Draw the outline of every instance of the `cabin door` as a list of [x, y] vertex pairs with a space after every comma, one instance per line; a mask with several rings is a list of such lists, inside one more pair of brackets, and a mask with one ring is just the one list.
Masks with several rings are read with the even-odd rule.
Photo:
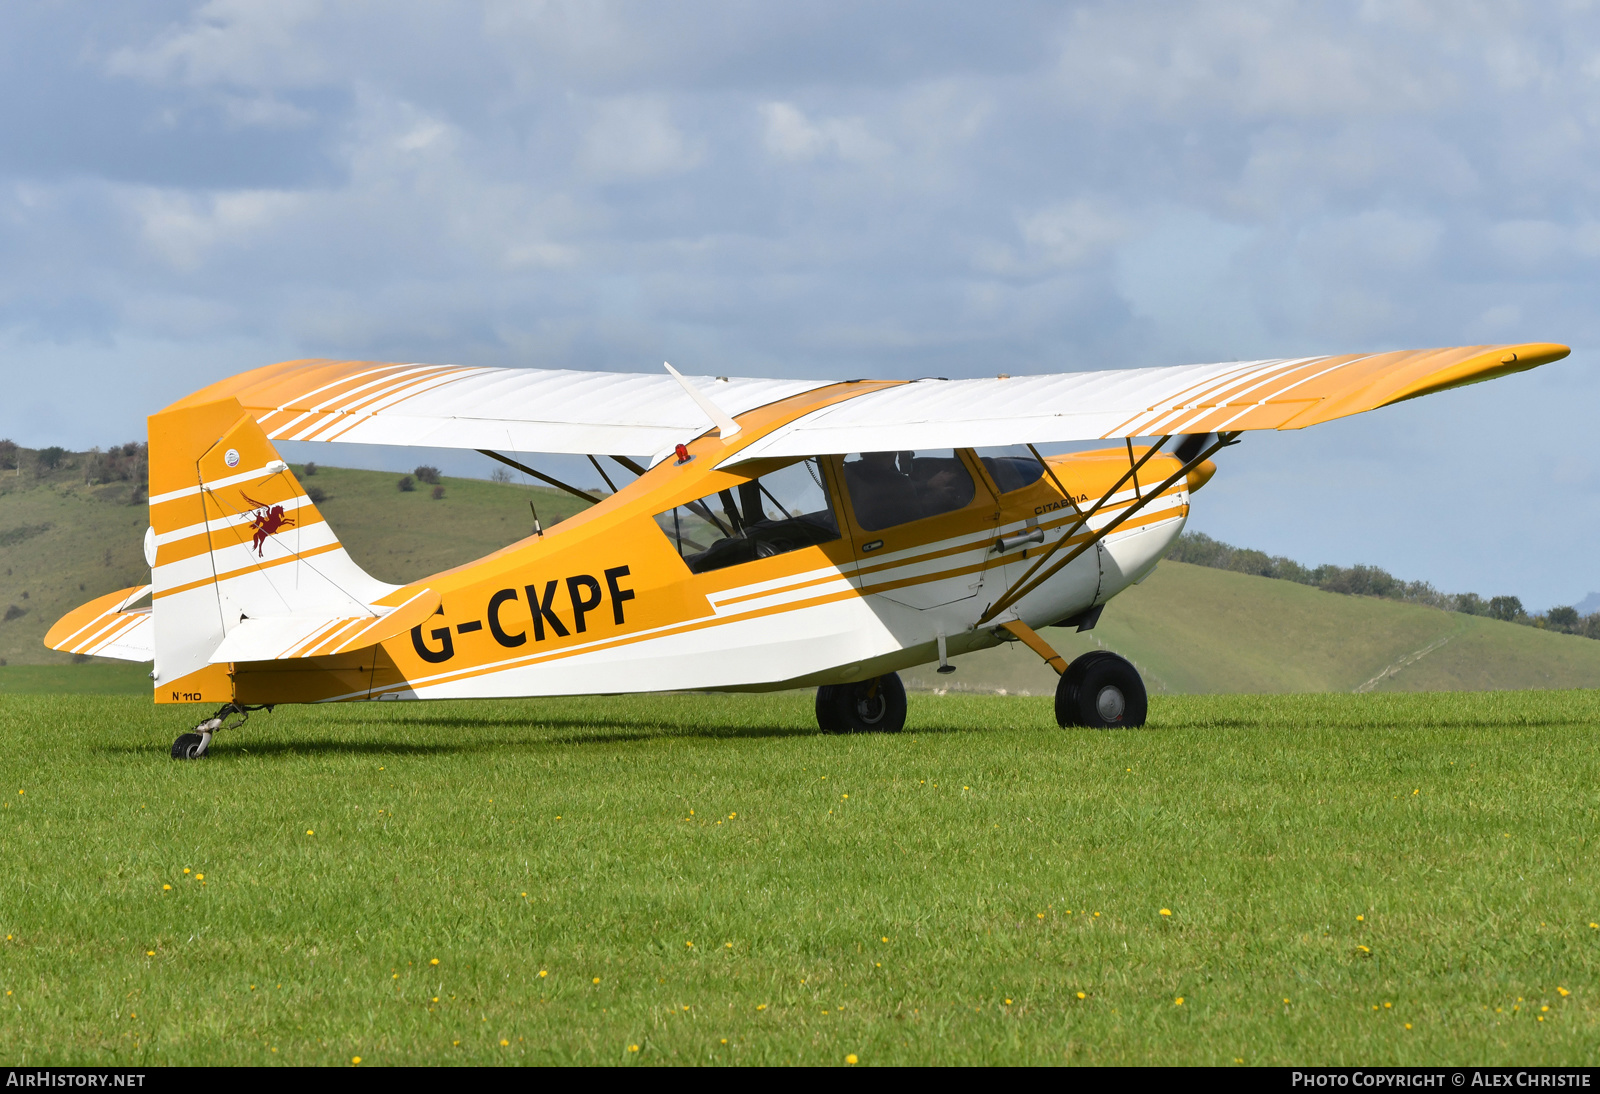
[[990, 573], [999, 511], [992, 493], [966, 453], [950, 450], [851, 453], [833, 463], [844, 500], [842, 511], [848, 520], [862, 594], [879, 596], [907, 607], [926, 609], [974, 597], [982, 593], [986, 581], [998, 579], [998, 572]]

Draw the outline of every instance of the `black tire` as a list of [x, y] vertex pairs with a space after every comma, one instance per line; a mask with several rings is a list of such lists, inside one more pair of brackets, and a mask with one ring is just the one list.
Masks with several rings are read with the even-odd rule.
[[827, 733], [897, 733], [903, 729], [907, 710], [906, 696], [903, 684], [897, 674], [890, 673], [873, 679], [853, 683], [822, 686], [818, 691], [816, 706], [819, 726]]
[[1077, 725], [1095, 728], [1129, 728], [1141, 726], [1146, 722], [1148, 703], [1146, 689], [1135, 667], [1122, 657], [1103, 650], [1090, 652], [1075, 660], [1059, 680], [1056, 695], [1057, 722], [1064, 727]]
[[179, 760], [185, 760], [198, 759], [207, 754], [209, 742], [201, 735], [197, 733], [186, 733], [178, 736], [171, 749], [171, 758]]
[[848, 732], [838, 716], [837, 709], [838, 700], [835, 695], [836, 685], [824, 685], [818, 688], [815, 703], [816, 716], [819, 727], [824, 733], [839, 734]]
[[1103, 650], [1096, 650], [1082, 655], [1073, 661], [1058, 681], [1056, 693], [1056, 715], [1059, 726], [1068, 727], [1084, 725], [1077, 697], [1085, 672], [1090, 665], [1107, 657], [1117, 656]]

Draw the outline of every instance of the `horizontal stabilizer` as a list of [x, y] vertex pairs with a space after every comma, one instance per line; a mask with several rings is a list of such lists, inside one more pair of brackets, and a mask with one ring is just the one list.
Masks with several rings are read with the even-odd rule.
[[149, 584], [121, 590], [95, 599], [66, 614], [51, 627], [44, 638], [44, 644], [51, 649], [74, 654], [108, 657], [133, 661], [152, 661], [155, 654], [150, 606], [128, 610], [129, 606], [152, 592]]
[[441, 603], [441, 594], [423, 587], [393, 610], [373, 608], [371, 614], [334, 617], [323, 615], [299, 614], [245, 619], [230, 630], [210, 658], [212, 664], [293, 659], [339, 654], [370, 647], [411, 630], [437, 612]]

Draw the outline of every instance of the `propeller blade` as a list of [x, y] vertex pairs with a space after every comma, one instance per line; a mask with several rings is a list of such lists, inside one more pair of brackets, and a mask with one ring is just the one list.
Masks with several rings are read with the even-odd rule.
[[1173, 454], [1184, 463], [1188, 463], [1202, 451], [1214, 436], [1214, 434], [1203, 433], [1186, 435], [1181, 438], [1173, 449]]

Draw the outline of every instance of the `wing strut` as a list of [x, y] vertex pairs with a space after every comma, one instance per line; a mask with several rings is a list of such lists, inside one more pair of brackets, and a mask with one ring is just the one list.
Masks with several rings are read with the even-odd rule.
[[1109, 502], [1130, 478], [1171, 439], [1170, 435], [1161, 437], [1096, 503], [1062, 534], [1009, 589], [984, 612], [976, 624], [980, 627], [1033, 591], [1111, 533], [1221, 448], [1237, 443], [1240, 431], [1217, 433], [1217, 440], [1182, 465], [1180, 469], [1154, 489], [1149, 491], [1061, 559], [1040, 573], [1041, 568], [1073, 536], [1088, 525], [1088, 521]]
[[478, 449], [480, 453], [573, 495], [595, 504], [599, 503], [601, 499], [595, 496], [561, 481], [537, 471], [515, 460], [490, 450]]

